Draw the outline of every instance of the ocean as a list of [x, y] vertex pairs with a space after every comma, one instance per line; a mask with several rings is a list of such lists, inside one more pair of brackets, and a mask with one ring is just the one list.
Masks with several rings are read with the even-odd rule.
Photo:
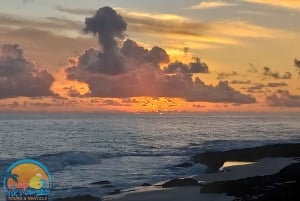
[[[14, 162], [20, 159], [29, 158], [38, 160], [48, 168], [52, 176], [53, 185], [50, 199], [72, 196], [89, 194], [100, 197], [115, 189], [126, 189], [146, 183], [153, 183], [172, 178], [205, 173], [206, 166], [199, 164], [189, 168], [176, 167], [178, 164], [189, 161], [192, 155], [209, 150], [226, 150], [236, 148], [251, 147], [268, 144], [286, 142], [300, 142], [300, 113], [278, 113], [274, 114], [268, 113], [261, 114], [257, 113], [227, 113], [169, 114], [94, 114], [72, 113], [1, 113], [0, 118], [0, 175], [4, 174], [5, 170]], [[90, 183], [109, 179], [111, 186], [104, 188]], [[0, 190], [0, 200], [4, 200], [4, 191]]]

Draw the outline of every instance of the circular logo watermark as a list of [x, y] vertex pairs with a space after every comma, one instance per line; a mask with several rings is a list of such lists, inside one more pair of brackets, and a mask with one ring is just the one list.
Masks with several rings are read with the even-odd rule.
[[30, 159], [25, 159], [16, 162], [9, 167], [6, 171], [4, 176], [3, 185], [5, 192], [7, 201], [14, 201], [18, 200], [27, 201], [48, 201], [48, 197], [50, 194], [52, 181], [51, 183], [51, 176], [46, 167], [38, 161]]

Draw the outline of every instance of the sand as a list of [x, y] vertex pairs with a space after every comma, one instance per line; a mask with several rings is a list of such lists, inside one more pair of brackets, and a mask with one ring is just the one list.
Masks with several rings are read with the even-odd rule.
[[[200, 187], [194, 186], [188, 187], [180, 187], [163, 189], [159, 187], [141, 187], [137, 188], [135, 192], [126, 193], [118, 195], [112, 196], [107, 196], [102, 199], [105, 201], [111, 200], [118, 201], [186, 201], [197, 201], [201, 200], [208, 201], [231, 201], [235, 199], [235, 197], [226, 196], [225, 194], [208, 194], [200, 193]], [[244, 164], [237, 162], [235, 166], [229, 166], [223, 168], [223, 172], [202, 175], [200, 176], [195, 176], [193, 177], [204, 183], [216, 181], [223, 181], [234, 180], [242, 178], [275, 174], [285, 167], [292, 163], [297, 162], [293, 159], [289, 158], [267, 158], [254, 163], [250, 162], [243, 162]]]

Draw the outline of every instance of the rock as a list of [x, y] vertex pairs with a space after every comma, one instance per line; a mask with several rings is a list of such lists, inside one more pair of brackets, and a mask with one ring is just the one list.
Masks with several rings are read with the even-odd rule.
[[152, 186], [152, 185], [148, 183], [144, 183], [140, 186]]
[[82, 196], [77, 196], [73, 197], [61, 198], [56, 199], [53, 201], [100, 201], [102, 200], [96, 197], [94, 197], [90, 195], [84, 195]]
[[300, 173], [299, 175], [300, 167], [300, 163], [295, 163], [297, 164], [292, 164], [284, 168], [278, 173], [273, 175], [259, 176], [240, 179], [233, 181], [221, 181], [209, 183], [204, 185], [201, 189], [201, 193], [226, 193], [229, 195], [235, 196], [241, 198], [238, 200], [249, 201], [295, 201], [299, 200], [300, 184]]
[[111, 182], [107, 180], [103, 180], [101, 181], [90, 183], [93, 185], [107, 185], [111, 184]]
[[175, 166], [175, 167], [179, 167], [184, 168], [192, 167], [194, 164], [190, 162], [184, 162], [186, 163], [182, 163]]
[[197, 180], [192, 178], [184, 178], [180, 179], [176, 178], [178, 179], [173, 179], [163, 184], [162, 185], [163, 188], [177, 187], [180, 186], [193, 186], [197, 185], [198, 186], [199, 184]]
[[263, 158], [270, 157], [300, 157], [300, 143], [280, 144], [268, 145], [259, 147], [240, 149], [236, 149], [227, 151], [219, 152], [214, 152], [210, 151], [198, 154], [192, 157], [192, 161], [195, 163], [201, 163], [206, 165], [209, 169], [213, 171], [217, 171], [222, 166], [224, 162], [229, 161], [256, 161]]

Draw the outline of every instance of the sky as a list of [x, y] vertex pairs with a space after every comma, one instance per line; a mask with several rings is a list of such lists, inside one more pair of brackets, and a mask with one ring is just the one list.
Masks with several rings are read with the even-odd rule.
[[146, 112], [205, 112], [210, 111], [219, 112], [300, 112], [300, 47], [297, 43], [300, 39], [300, 25], [297, 20], [300, 16], [300, 2], [292, 0], [165, 0], [52, 0], [0, 0], [2, 7], [0, 15], [0, 111], [32, 112], [131, 112], [135, 113]]

